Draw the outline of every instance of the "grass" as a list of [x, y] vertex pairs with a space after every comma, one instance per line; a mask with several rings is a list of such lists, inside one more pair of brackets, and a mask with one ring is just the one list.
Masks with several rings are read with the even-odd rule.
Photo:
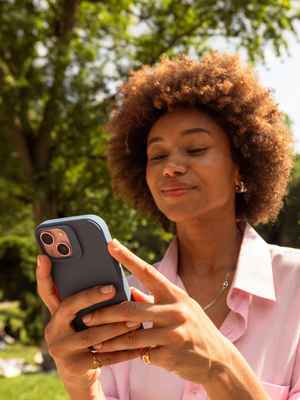
[[27, 374], [12, 378], [0, 378], [0, 399], [11, 400], [67, 400], [69, 399], [65, 391], [62, 383], [57, 376], [57, 374], [52, 373], [50, 374], [39, 373], [35, 374]]
[[[35, 373], [33, 374], [25, 374], [15, 377], [0, 377], [0, 399], [3, 400], [69, 400], [61, 380], [58, 377], [56, 373]], [[8, 359], [17, 358], [24, 359], [27, 363], [35, 364], [33, 359], [38, 349], [36, 346], [25, 346], [19, 343], [15, 343], [8, 346], [0, 352], [0, 359]]]
[[8, 345], [3, 349], [2, 348], [0, 355], [0, 359], [6, 359], [19, 358], [24, 359], [27, 363], [34, 364], [35, 364], [34, 359], [34, 355], [38, 352], [38, 348], [34, 346], [25, 346], [21, 344], [17, 343], [12, 344]]

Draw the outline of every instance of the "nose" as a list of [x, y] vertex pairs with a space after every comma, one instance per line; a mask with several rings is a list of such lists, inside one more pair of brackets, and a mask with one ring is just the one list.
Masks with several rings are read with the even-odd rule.
[[170, 175], [168, 176], [173, 176], [177, 174], [184, 174], [186, 171], [186, 166], [179, 162], [171, 161], [171, 160], [165, 163], [163, 170], [163, 176], [165, 176]]

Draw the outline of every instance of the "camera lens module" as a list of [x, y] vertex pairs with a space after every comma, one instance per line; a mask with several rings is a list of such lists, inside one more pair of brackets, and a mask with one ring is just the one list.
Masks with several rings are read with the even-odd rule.
[[63, 255], [68, 255], [70, 252], [70, 248], [66, 245], [62, 243], [60, 243], [57, 247], [58, 252]]
[[42, 233], [41, 237], [41, 241], [42, 240], [44, 244], [49, 245], [51, 245], [52, 244], [54, 240], [53, 241], [53, 236], [51, 234], [47, 233]]

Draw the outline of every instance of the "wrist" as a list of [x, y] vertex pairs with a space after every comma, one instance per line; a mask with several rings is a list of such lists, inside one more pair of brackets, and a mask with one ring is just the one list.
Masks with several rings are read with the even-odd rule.
[[99, 384], [100, 383], [96, 382], [92, 385], [87, 388], [79, 387], [69, 387], [65, 385], [64, 385], [67, 392], [69, 396], [70, 400], [100, 400], [100, 393]]
[[221, 347], [217, 354], [211, 362], [210, 368], [208, 372], [207, 378], [205, 383], [210, 384], [214, 384], [219, 378], [221, 376], [231, 368], [233, 363], [232, 358], [232, 349], [233, 345], [227, 337], [223, 337], [221, 343], [220, 341]]
[[[86, 375], [82, 376], [74, 376], [66, 374], [61, 373], [58, 371], [60, 377], [66, 389], [70, 395], [74, 393], [78, 397], [71, 396], [71, 399], [85, 399], [86, 397], [82, 395], [81, 398], [79, 393], [85, 394], [86, 393], [94, 393], [98, 386], [99, 382], [98, 378], [100, 371], [96, 370], [91, 370]], [[87, 397], [87, 399], [93, 399], [97, 397]]]
[[65, 388], [69, 395], [71, 400], [100, 400], [100, 384], [98, 380], [99, 379], [92, 380], [91, 382], [88, 378], [88, 380], [84, 382], [83, 381], [77, 382], [63, 381]]

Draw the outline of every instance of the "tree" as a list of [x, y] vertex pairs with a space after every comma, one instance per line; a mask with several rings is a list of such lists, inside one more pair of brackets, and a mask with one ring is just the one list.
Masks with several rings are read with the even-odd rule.
[[252, 62], [264, 58], [264, 46], [270, 42], [279, 56], [288, 48], [285, 36], [286, 31], [296, 34], [295, 23], [300, 17], [300, 12], [289, 0], [233, 1], [227, 2], [219, 0], [141, 0], [137, 1], [129, 0], [86, 1], [72, 0], [4, 0], [0, 4], [0, 137], [1, 142], [0, 155], [1, 167], [0, 186], [5, 189], [0, 196], [1, 216], [0, 230], [3, 235], [14, 234], [15, 230], [31, 237], [33, 245], [33, 234], [26, 231], [30, 210], [35, 225], [43, 219], [85, 213], [97, 213], [108, 221], [111, 231], [141, 256], [151, 261], [163, 253], [165, 241], [157, 242], [156, 237], [168, 240], [169, 236], [145, 218], [113, 196], [105, 161], [105, 148], [107, 134], [102, 127], [114, 100], [117, 85], [127, 77], [131, 69], [136, 69], [143, 63], [154, 64], [164, 52], [171, 55], [183, 51], [200, 57], [215, 37], [220, 36], [233, 39], [237, 47], [246, 49]]
[[283, 208], [281, 210], [275, 223], [256, 227], [257, 231], [270, 243], [279, 244], [277, 245], [300, 248], [300, 209], [299, 205], [300, 191], [300, 156], [298, 153], [295, 158], [295, 162], [288, 189], [288, 194], [285, 199]]

